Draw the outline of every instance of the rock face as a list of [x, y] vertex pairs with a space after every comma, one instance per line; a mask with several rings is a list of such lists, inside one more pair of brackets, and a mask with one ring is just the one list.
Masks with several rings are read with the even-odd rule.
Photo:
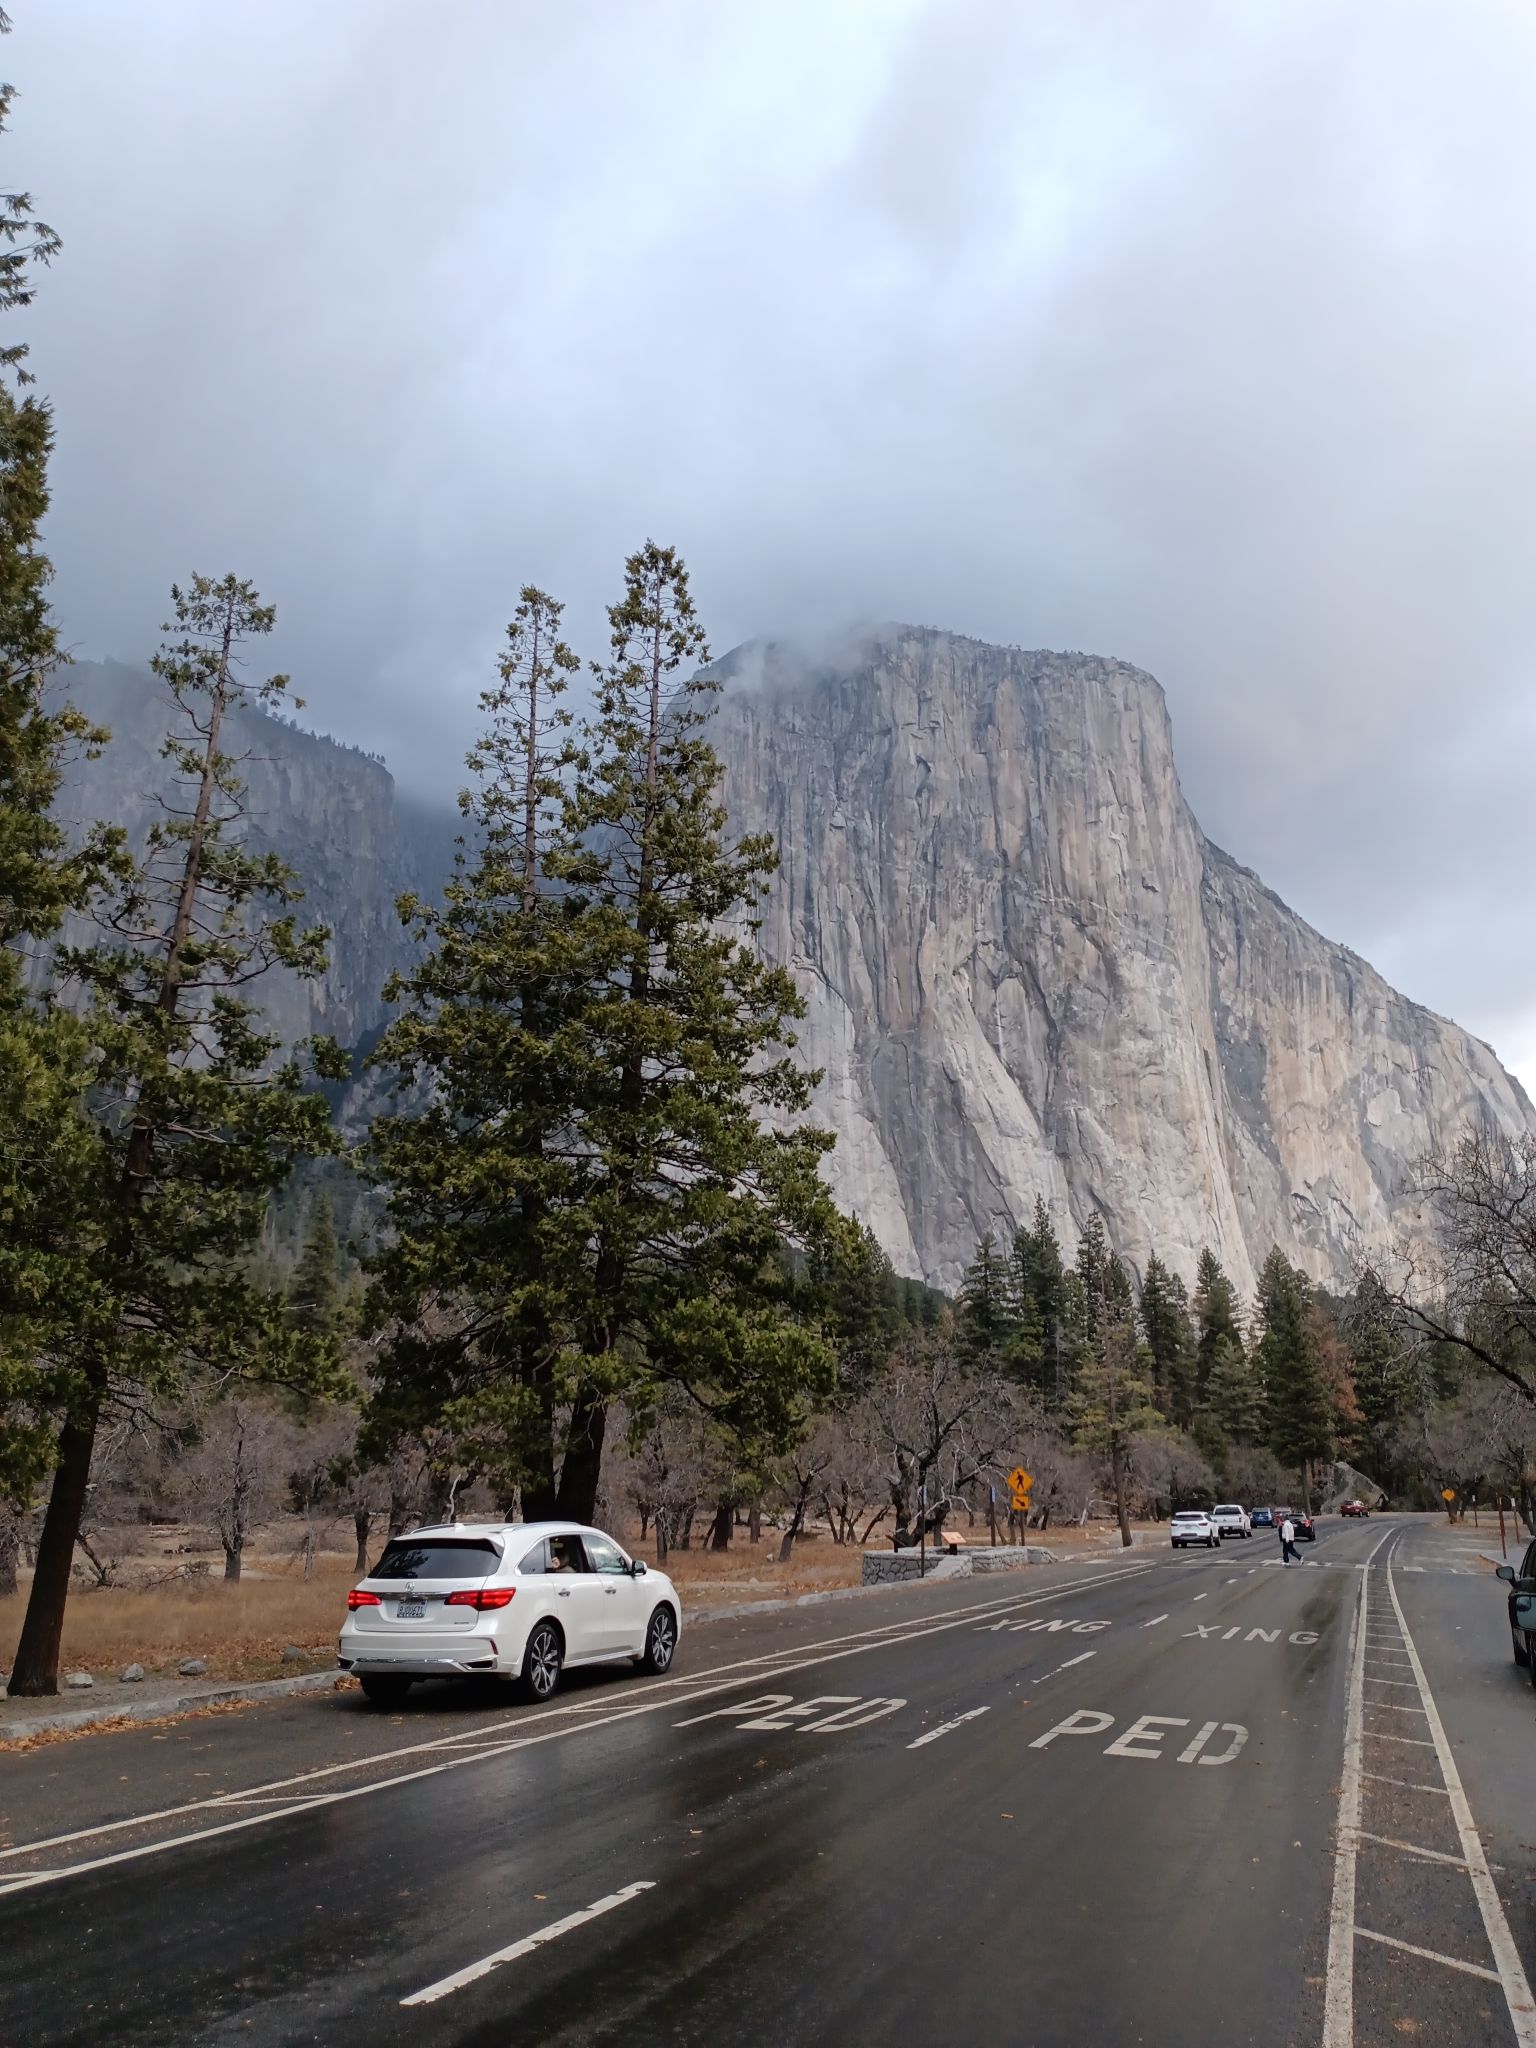
[[1474, 1119], [1513, 1133], [1536, 1124], [1528, 1098], [1483, 1043], [1393, 991], [1360, 957], [1314, 933], [1255, 877], [1204, 838], [1179, 789], [1163, 692], [1151, 676], [1112, 659], [1000, 649], [933, 630], [890, 626], [828, 656], [757, 642], [727, 657], [716, 735], [733, 828], [774, 835], [783, 861], [761, 927], [768, 952], [792, 971], [809, 1007], [800, 1042], [824, 1075], [817, 1112], [839, 1137], [827, 1171], [838, 1197], [874, 1229], [901, 1271], [953, 1289], [980, 1235], [1027, 1219], [1041, 1194], [1068, 1242], [1092, 1209], [1138, 1272], [1153, 1248], [1187, 1277], [1208, 1242], [1245, 1294], [1272, 1242], [1319, 1279], [1346, 1280], [1357, 1253], [1386, 1248], [1401, 1223], [1396, 1204], [1409, 1163]]
[[[408, 961], [411, 945], [394, 909], [397, 896], [409, 890], [435, 897], [451, 866], [458, 820], [451, 808], [426, 809], [402, 800], [384, 763], [357, 750], [257, 713], [241, 713], [231, 720], [230, 754], [248, 753], [249, 841], [256, 849], [274, 848], [300, 873], [306, 894], [297, 910], [301, 924], [318, 923], [331, 927], [330, 965], [324, 977], [306, 984], [276, 972], [260, 984], [260, 1004], [286, 1043], [322, 1032], [351, 1047], [365, 1041], [383, 1019], [380, 990], [390, 973]], [[154, 794], [172, 787], [159, 752], [169, 714], [165, 687], [149, 673], [116, 663], [80, 663], [63, 673], [68, 696], [89, 716], [110, 728], [113, 740], [98, 760], [73, 763], [58, 801], [59, 814], [75, 822], [103, 818], [122, 825], [138, 848], [158, 812]], [[66, 935], [74, 943], [90, 943], [94, 929], [76, 920]]]

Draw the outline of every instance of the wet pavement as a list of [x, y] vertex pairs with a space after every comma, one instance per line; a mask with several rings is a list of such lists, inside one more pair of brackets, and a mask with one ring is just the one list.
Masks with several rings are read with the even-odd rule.
[[[402, 1714], [378, 1715], [352, 1694], [288, 1703], [170, 1729], [111, 1734], [0, 1762], [7, 1854], [0, 1858], [0, 2041], [35, 2043], [695, 2043], [1149, 2043], [1398, 2042], [1421, 2027], [1439, 2043], [1530, 2042], [1509, 2002], [1534, 1954], [1536, 1695], [1509, 1658], [1501, 1589], [1460, 1535], [1414, 1517], [1326, 1524], [1304, 1567], [1283, 1571], [1262, 1535], [1212, 1556], [1145, 1552], [998, 1581], [963, 1581], [696, 1631], [667, 1681], [591, 1675], [543, 1710], [427, 1692]], [[1487, 1853], [1483, 1879], [1459, 1819], [1465, 1808]], [[1354, 1787], [1346, 1859], [1335, 1825]], [[1461, 1790], [1447, 1791], [1437, 1726]]]

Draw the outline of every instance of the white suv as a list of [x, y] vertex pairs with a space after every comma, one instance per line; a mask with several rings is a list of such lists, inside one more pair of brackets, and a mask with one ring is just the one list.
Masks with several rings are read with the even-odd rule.
[[1172, 1518], [1170, 1528], [1172, 1547], [1177, 1548], [1198, 1544], [1208, 1547], [1220, 1547], [1220, 1535], [1210, 1512], [1202, 1510], [1188, 1510], [1176, 1513]]
[[1232, 1536], [1244, 1538], [1251, 1538], [1252, 1528], [1248, 1512], [1239, 1504], [1217, 1504], [1212, 1511], [1211, 1517], [1222, 1537]]
[[527, 1524], [461, 1523], [416, 1530], [390, 1539], [377, 1565], [348, 1596], [349, 1612], [339, 1638], [339, 1665], [358, 1676], [365, 1696], [379, 1704], [398, 1705], [415, 1680], [431, 1677], [497, 1676], [519, 1682], [526, 1696], [541, 1702], [554, 1694], [563, 1666], [630, 1661], [657, 1675], [670, 1667], [681, 1631], [681, 1604], [669, 1577], [630, 1557], [602, 1532], [576, 1524], [554, 1521]]

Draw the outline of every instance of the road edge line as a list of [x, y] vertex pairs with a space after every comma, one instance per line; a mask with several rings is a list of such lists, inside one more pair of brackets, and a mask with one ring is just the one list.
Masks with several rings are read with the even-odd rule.
[[1387, 1587], [1420, 1692], [1472, 1884], [1519, 2048], [1536, 2048], [1536, 2008], [1521, 1959], [1491, 1873], [1440, 1715], [1397, 1595], [1389, 1557], [1387, 1569]]

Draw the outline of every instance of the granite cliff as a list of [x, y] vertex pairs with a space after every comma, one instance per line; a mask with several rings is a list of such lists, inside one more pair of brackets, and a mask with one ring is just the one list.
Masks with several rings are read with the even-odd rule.
[[[872, 1226], [902, 1271], [953, 1289], [981, 1233], [1026, 1219], [1041, 1194], [1067, 1241], [1093, 1209], [1138, 1272], [1153, 1246], [1186, 1277], [1209, 1241], [1245, 1294], [1274, 1241], [1318, 1278], [1346, 1281], [1357, 1253], [1386, 1248], [1401, 1222], [1400, 1189], [1411, 1161], [1473, 1120], [1513, 1132], [1536, 1128], [1532, 1105], [1486, 1045], [1392, 990], [1363, 959], [1316, 934], [1248, 871], [1206, 840], [1180, 792], [1163, 692], [1150, 676], [1116, 660], [997, 648], [942, 632], [894, 625], [813, 656], [787, 643], [752, 643], [726, 658], [715, 735], [733, 829], [773, 834], [782, 856], [761, 925], [764, 947], [793, 973], [809, 1007], [800, 1042], [823, 1076], [816, 1112], [838, 1135], [827, 1173], [839, 1199]], [[251, 714], [236, 739], [250, 754], [251, 838], [279, 849], [305, 877], [305, 915], [333, 928], [331, 967], [320, 982], [264, 990], [275, 1025], [290, 1040], [318, 1030], [365, 1045], [384, 1019], [378, 991], [409, 953], [393, 904], [404, 889], [435, 894], [450, 868], [458, 814], [402, 799], [382, 762], [333, 741]], [[82, 664], [67, 673], [69, 694], [115, 733], [103, 758], [74, 768], [60, 803], [66, 816], [114, 818], [139, 839], [153, 814], [164, 703], [152, 677], [116, 664]], [[354, 1128], [377, 1106], [378, 1082], [363, 1081], [346, 1107]]]
[[[395, 910], [396, 897], [409, 890], [435, 896], [451, 867], [459, 819], [451, 807], [421, 805], [401, 797], [385, 764], [361, 751], [254, 711], [234, 714], [227, 751], [247, 755], [248, 839], [257, 849], [274, 848], [298, 870], [306, 894], [298, 918], [331, 927], [330, 963], [325, 976], [307, 984], [275, 973], [260, 988], [263, 1007], [286, 1042], [322, 1032], [351, 1047], [366, 1041], [384, 1019], [379, 992], [389, 974], [406, 961], [410, 947]], [[63, 672], [63, 690], [83, 711], [112, 730], [111, 744], [96, 761], [74, 761], [59, 796], [58, 812], [71, 821], [104, 818], [124, 826], [133, 845], [140, 846], [158, 809], [155, 793], [171, 787], [160, 751], [169, 713], [168, 693], [153, 675], [123, 664], [83, 662]], [[87, 944], [94, 935], [91, 927], [74, 920], [66, 937]]]
[[1245, 1294], [1272, 1242], [1320, 1279], [1346, 1280], [1356, 1254], [1387, 1247], [1400, 1220], [1399, 1193], [1410, 1161], [1473, 1119], [1514, 1132], [1536, 1124], [1529, 1100], [1484, 1043], [1393, 991], [1363, 959], [1312, 931], [1253, 875], [1205, 839], [1179, 789], [1164, 693], [1150, 675], [1111, 659], [997, 648], [937, 631], [893, 625], [829, 654], [758, 642], [729, 655], [716, 735], [733, 826], [774, 835], [783, 861], [762, 925], [767, 950], [791, 970], [809, 1005], [801, 1044], [824, 1076], [817, 1109], [839, 1137], [827, 1171], [839, 1198], [872, 1226], [901, 1269], [953, 1289], [981, 1232], [1025, 1219], [1042, 1194], [1066, 1237], [1096, 1208], [1113, 1242], [1139, 1271], [1152, 1247], [1186, 1276], [1209, 1241]]

